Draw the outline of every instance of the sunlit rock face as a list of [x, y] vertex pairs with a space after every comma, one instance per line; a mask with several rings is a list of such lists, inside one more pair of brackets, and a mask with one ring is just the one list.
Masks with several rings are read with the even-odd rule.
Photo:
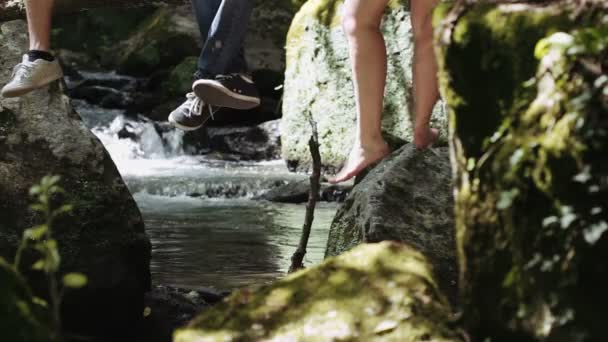
[[413, 144], [408, 144], [394, 153], [371, 171], [356, 185], [344, 204], [338, 211], [331, 227], [326, 253], [327, 256], [335, 256], [363, 242], [398, 241], [407, 243], [415, 247], [424, 254], [433, 266], [440, 287], [455, 303], [457, 295], [457, 273], [454, 231], [454, 221], [451, 170], [447, 147], [422, 152], [416, 150]]
[[[343, 1], [311, 0], [306, 2], [294, 19], [287, 40], [287, 63], [283, 109], [284, 118], [282, 131], [292, 133], [283, 136], [283, 157], [295, 167], [307, 169], [311, 163], [307, 145], [311, 131], [308, 118], [311, 113], [318, 124], [322, 158], [325, 165], [331, 167], [338, 167], [348, 154], [354, 137], [356, 117], [354, 94], [347, 41], [341, 26], [341, 16]], [[388, 58], [388, 81], [386, 89], [383, 122], [383, 128], [386, 133], [401, 140], [412, 141], [411, 89], [412, 79], [413, 44], [409, 10], [409, 0], [391, 1], [383, 22], [382, 27], [386, 39]], [[431, 124], [441, 129], [445, 140], [447, 123], [445, 114], [438, 105]]]
[[[62, 176], [61, 185], [67, 192], [57, 200], [75, 205], [73, 213], [54, 221], [54, 236], [58, 241], [62, 264], [62, 272], [82, 272], [88, 276], [89, 282], [85, 289], [66, 293], [64, 300], [64, 321], [69, 332], [85, 334], [127, 333], [142, 316], [143, 293], [150, 287], [149, 261], [150, 257], [150, 246], [139, 211], [114, 164], [102, 145], [83, 124], [63, 92], [63, 86], [57, 82], [19, 99], [0, 99], [0, 255], [11, 261], [23, 230], [41, 223], [42, 218], [30, 211], [31, 198], [28, 193], [30, 187], [46, 175], [53, 174]], [[0, 25], [0, 85], [10, 80], [12, 67], [21, 61], [21, 53], [27, 49], [26, 25], [22, 22], [11, 22]], [[35, 292], [43, 297], [48, 285], [40, 276], [32, 275], [30, 281]]]
[[423, 256], [412, 248], [394, 242], [360, 246], [341, 256], [329, 259], [321, 265], [294, 274], [269, 286], [254, 290], [242, 290], [229, 297], [225, 302], [199, 316], [187, 327], [176, 332], [174, 342], [211, 341], [292, 341], [296, 342], [317, 341], [391, 341], [408, 342], [431, 341], [462, 341], [447, 325], [451, 310], [435, 284], [428, 264]]
[[[456, 22], [451, 34], [443, 28], [439, 50], [442, 90], [449, 106], [455, 174], [457, 239], [460, 262], [464, 317], [475, 341], [608, 341], [605, 324], [608, 320], [608, 161], [608, 89], [607, 85], [608, 21], [600, 4], [583, 9], [578, 20], [571, 17], [576, 11], [564, 1], [555, 1], [552, 5], [537, 7], [526, 5], [472, 5]], [[437, 17], [446, 17], [448, 9], [443, 6]]]

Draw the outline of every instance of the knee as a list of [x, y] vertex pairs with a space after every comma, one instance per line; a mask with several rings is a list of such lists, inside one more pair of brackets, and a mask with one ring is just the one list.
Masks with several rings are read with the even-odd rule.
[[372, 22], [369, 18], [364, 18], [351, 13], [345, 13], [342, 19], [342, 26], [345, 33], [348, 39], [351, 39], [361, 35], [362, 33], [366, 33], [372, 31], [380, 31], [380, 24]]
[[433, 39], [434, 31], [432, 23], [432, 17], [430, 13], [423, 16], [412, 16], [412, 26], [413, 36], [415, 43], [424, 44], [432, 41]]

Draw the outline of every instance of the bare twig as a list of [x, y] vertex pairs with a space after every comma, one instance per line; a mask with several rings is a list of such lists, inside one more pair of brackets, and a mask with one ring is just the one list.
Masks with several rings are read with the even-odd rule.
[[319, 143], [317, 125], [311, 114], [309, 119], [312, 130], [312, 135], [309, 141], [309, 147], [312, 158], [313, 171], [310, 177], [310, 186], [308, 202], [306, 208], [306, 215], [300, 242], [298, 247], [291, 259], [291, 265], [289, 272], [289, 274], [304, 268], [303, 261], [311, 231], [311, 229], [314, 219], [314, 214], [319, 193], [320, 188], [321, 166], [321, 158], [319, 150], [320, 145]]

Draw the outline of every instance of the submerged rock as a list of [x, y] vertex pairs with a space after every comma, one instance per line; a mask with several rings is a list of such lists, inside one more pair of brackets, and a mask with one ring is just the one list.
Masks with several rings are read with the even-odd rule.
[[368, 173], [354, 188], [336, 215], [331, 227], [325, 256], [335, 256], [361, 243], [391, 240], [404, 242], [413, 246], [423, 253], [433, 266], [440, 288], [456, 303], [457, 291], [456, 279], [458, 278], [455, 247], [451, 171], [448, 148], [437, 148], [422, 152], [417, 151], [410, 143], [394, 153]]
[[430, 267], [423, 256], [412, 248], [394, 243], [384, 243], [372, 245], [363, 245], [339, 257], [329, 259], [320, 265], [291, 275], [271, 285], [255, 290], [242, 290], [229, 297], [225, 302], [201, 314], [185, 328], [176, 331], [174, 342], [215, 341], [292, 341], [296, 342], [317, 341], [397, 341], [402, 342], [439, 341], [462, 341], [448, 325], [451, 315], [449, 305], [435, 284]]
[[[457, 238], [465, 319], [474, 341], [607, 341], [608, 303], [608, 161], [605, 154], [608, 147], [608, 30], [607, 5], [604, 1], [590, 2], [588, 7], [577, 7], [570, 1], [554, 1], [551, 5], [521, 4], [492, 5], [476, 4], [467, 9], [454, 24], [453, 35], [445, 31], [439, 36], [451, 38], [439, 45], [442, 88], [450, 109], [455, 175]], [[443, 6], [438, 12], [439, 17], [447, 16], [448, 8]]]
[[[61, 175], [60, 185], [67, 191], [57, 200], [74, 205], [73, 212], [55, 220], [53, 227], [54, 236], [58, 241], [62, 272], [82, 272], [88, 277], [88, 284], [84, 289], [66, 292], [63, 302], [65, 328], [72, 333], [88, 335], [111, 335], [116, 332], [123, 337], [128, 335], [133, 326], [142, 316], [144, 292], [150, 287], [150, 242], [145, 233], [141, 215], [112, 160], [102, 145], [84, 125], [64, 94], [64, 87], [59, 81], [19, 99], [0, 99], [0, 256], [12, 260], [23, 230], [41, 223], [42, 218], [30, 209], [29, 188], [47, 174]], [[2, 23], [0, 30], [0, 84], [5, 84], [11, 77], [11, 67], [21, 61], [21, 52], [27, 50], [27, 28], [22, 21]], [[28, 279], [35, 293], [41, 297], [46, 293], [47, 284], [43, 277], [33, 273]]]
[[[299, 204], [308, 202], [308, 200], [310, 189], [310, 181], [308, 180], [289, 182], [275, 187], [258, 198], [264, 200], [273, 202]], [[351, 190], [353, 186], [343, 185], [330, 185], [326, 183], [322, 183], [319, 193], [318, 200], [328, 202], [343, 202], [348, 194]]]
[[[317, 122], [321, 146], [320, 150], [323, 162], [327, 166], [336, 168], [340, 166], [350, 150], [355, 130], [356, 113], [347, 41], [340, 24], [342, 1], [308, 0], [293, 21], [287, 40], [287, 65], [284, 94], [282, 130], [291, 134], [283, 136], [283, 158], [300, 169], [307, 169], [310, 164], [308, 145], [311, 131], [308, 120], [310, 113]], [[388, 134], [407, 141], [412, 141], [412, 127], [410, 106], [412, 102], [410, 94], [412, 81], [411, 71], [413, 51], [408, 0], [391, 1], [383, 22], [383, 29], [386, 38], [388, 55], [388, 80], [384, 102], [383, 129]], [[442, 109], [438, 106], [433, 117], [432, 124], [441, 129], [443, 140], [447, 136], [446, 131], [447, 121]]]

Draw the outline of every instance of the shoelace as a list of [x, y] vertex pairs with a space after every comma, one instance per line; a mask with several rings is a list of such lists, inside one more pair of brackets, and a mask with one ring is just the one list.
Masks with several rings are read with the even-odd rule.
[[33, 70], [33, 66], [28, 64], [20, 63], [14, 67], [12, 75], [12, 78], [29, 78], [31, 75]]
[[[191, 102], [189, 107], [188, 116], [190, 115], [194, 115], [198, 116], [202, 115], [202, 113], [205, 103], [193, 93], [188, 93], [186, 96], [189, 102]], [[208, 105], [210, 114], [211, 115], [211, 119], [214, 120], [214, 115], [218, 112], [220, 108], [218, 108], [214, 109], [211, 105]]]
[[188, 93], [186, 96], [188, 100], [188, 102], [190, 102], [189, 108], [188, 115], [193, 115], [198, 116], [202, 115], [202, 111], [204, 107], [204, 102], [200, 99], [193, 93]]

